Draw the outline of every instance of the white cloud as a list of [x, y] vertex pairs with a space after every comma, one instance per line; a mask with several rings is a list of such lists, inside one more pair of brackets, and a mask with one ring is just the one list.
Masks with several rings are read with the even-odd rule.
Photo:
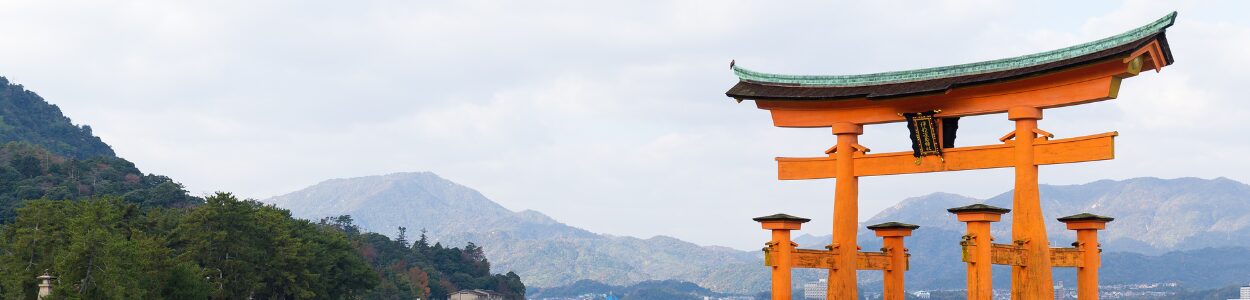
[[[197, 193], [226, 190], [257, 198], [290, 191], [329, 178], [428, 169], [475, 188], [512, 209], [537, 209], [576, 226], [619, 235], [669, 235], [701, 243], [753, 248], [764, 238], [749, 217], [783, 211], [811, 217], [814, 235], [828, 228], [833, 181], [776, 182], [773, 156], [817, 156], [834, 142], [827, 129], [773, 129], [766, 112], [722, 96], [735, 79], [726, 67], [730, 59], [762, 71], [800, 73], [862, 73], [956, 64], [1043, 51], [1107, 36], [1146, 23], [1176, 8], [1182, 13], [1169, 35], [1178, 65], [1127, 80], [1119, 100], [1050, 112], [1042, 127], [1065, 136], [1121, 129], [1119, 159], [1096, 168], [1047, 167], [1043, 181], [1061, 183], [1135, 176], [1227, 176], [1250, 181], [1228, 170], [1250, 167], [1242, 155], [1250, 145], [1223, 137], [1237, 134], [1225, 124], [1246, 117], [1246, 106], [1237, 96], [1250, 68], [1250, 25], [1226, 3], [1176, 4], [1163, 2], [1009, 3], [998, 1], [884, 2], [658, 1], [614, 2], [525, 1], [309, 2], [205, 2], [139, 1], [122, 3], [17, 1], [0, 10], [0, 73], [59, 104], [76, 122], [89, 124], [122, 155], [146, 171], [173, 176]], [[1010, 188], [1007, 174], [1000, 170], [863, 179], [862, 219], [909, 196], [942, 191], [986, 197]], [[1002, 115], [966, 119], [960, 144], [991, 143], [1011, 126]], [[869, 126], [862, 142], [878, 152], [906, 150], [901, 125]], [[1189, 145], [1195, 156], [1159, 162], [1170, 151], [1162, 142]]]

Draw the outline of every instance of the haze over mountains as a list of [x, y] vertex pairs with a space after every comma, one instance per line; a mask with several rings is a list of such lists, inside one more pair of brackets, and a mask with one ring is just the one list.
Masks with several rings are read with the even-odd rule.
[[[679, 279], [692, 282], [719, 292], [753, 293], [765, 289], [768, 279], [758, 251], [743, 251], [717, 246], [701, 246], [664, 236], [645, 239], [598, 234], [561, 223], [535, 211], [513, 212], [493, 202], [476, 191], [426, 172], [327, 180], [311, 187], [263, 201], [290, 209], [295, 216], [312, 219], [350, 214], [367, 230], [392, 233], [401, 225], [413, 232], [426, 228], [433, 240], [454, 246], [471, 241], [486, 248], [489, 259], [501, 270], [515, 270], [529, 286], [546, 287], [565, 285], [584, 278], [617, 285], [649, 280]], [[1053, 245], [1067, 245], [1073, 238], [1054, 218], [1086, 211], [1118, 218], [1103, 235], [1107, 252], [1123, 251], [1136, 253], [1108, 253], [1106, 264], [1120, 264], [1129, 269], [1105, 275], [1104, 283], [1139, 280], [1173, 280], [1214, 287], [1239, 277], [1241, 273], [1205, 276], [1203, 280], [1177, 273], [1154, 276], [1150, 270], [1128, 270], [1146, 265], [1166, 266], [1176, 261], [1203, 257], [1204, 249], [1155, 257], [1140, 255], [1223, 246], [1250, 246], [1250, 186], [1224, 178], [1210, 179], [1184, 178], [1176, 179], [1139, 178], [1120, 181], [1105, 180], [1081, 185], [1041, 187], [1043, 204]], [[865, 222], [903, 221], [923, 226], [907, 241], [913, 255], [913, 272], [909, 273], [909, 286], [920, 288], [960, 288], [962, 272], [957, 241], [964, 228], [944, 209], [982, 201], [954, 194], [937, 193], [905, 200]], [[821, 248], [829, 238], [804, 235], [795, 239], [802, 247]], [[1009, 240], [1010, 217], [993, 226], [999, 241]], [[1010, 191], [983, 201], [989, 204], [1010, 208]], [[880, 243], [865, 230], [860, 234], [864, 249], [874, 249]], [[816, 271], [797, 272], [798, 283], [820, 277]], [[879, 277], [865, 273], [863, 281], [870, 285]]]
[[476, 191], [427, 172], [328, 180], [300, 191], [262, 200], [290, 210], [294, 216], [311, 219], [349, 214], [365, 229], [377, 232], [395, 232], [399, 226], [407, 227], [411, 233], [426, 229], [431, 239], [449, 246], [457, 246], [472, 242], [485, 247], [487, 256], [498, 270], [516, 270], [529, 286], [552, 286], [568, 284], [581, 279], [589, 279], [611, 284], [623, 284], [654, 279], [683, 279], [715, 290], [738, 291], [755, 291], [740, 288], [765, 285], [767, 278], [754, 278], [755, 282], [744, 284], [738, 281], [742, 272], [725, 272], [750, 265], [758, 267], [758, 253], [741, 251], [724, 247], [704, 247], [669, 237], [659, 236], [646, 239], [597, 234], [558, 222], [536, 211], [513, 212], [491, 201]]

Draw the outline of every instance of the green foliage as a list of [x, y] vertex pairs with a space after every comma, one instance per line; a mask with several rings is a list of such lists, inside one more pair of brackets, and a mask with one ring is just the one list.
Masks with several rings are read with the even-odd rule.
[[156, 208], [146, 209], [117, 197], [95, 198], [83, 201], [61, 200], [33, 200], [18, 210], [17, 218], [0, 232], [0, 286], [4, 299], [33, 299], [37, 276], [47, 270], [58, 277], [53, 299], [353, 299], [377, 285], [377, 276], [365, 263], [344, 232], [331, 227], [291, 218], [287, 211], [248, 200], [239, 200], [227, 193], [219, 193], [208, 198], [207, 204], [191, 208], [169, 209]]
[[183, 248], [182, 258], [200, 263], [202, 267], [201, 275], [209, 280], [210, 285], [218, 287], [212, 293], [212, 299], [334, 299], [346, 298], [375, 285], [377, 280], [351, 246], [344, 233], [306, 221], [291, 218], [288, 211], [269, 206], [250, 200], [239, 200], [229, 193], [219, 193], [207, 198], [205, 204], [192, 210], [175, 231], [173, 242]]
[[504, 274], [490, 274], [490, 265], [481, 248], [470, 242], [463, 248], [447, 248], [439, 244], [430, 245], [424, 230], [410, 246], [406, 236], [406, 229], [402, 228], [396, 240], [377, 233], [360, 233], [349, 216], [322, 219], [320, 224], [338, 229], [348, 234], [349, 238], [369, 265], [377, 272], [381, 280], [378, 287], [364, 295], [363, 299], [445, 299], [452, 293], [459, 290], [476, 289], [490, 290], [502, 294], [507, 299], [524, 299], [525, 287], [518, 275], [512, 272]]
[[11, 84], [5, 77], [0, 77], [0, 142], [22, 141], [43, 147], [60, 156], [83, 159], [105, 156], [110, 157], [115, 156], [114, 151], [93, 134], [90, 126], [75, 126], [69, 118], [65, 117], [57, 106], [50, 104], [33, 92], [25, 90], [22, 86]]
[[[124, 203], [121, 199], [113, 197], [80, 201], [62, 201], [40, 200], [32, 201], [19, 210], [18, 219], [6, 226], [0, 235], [0, 250], [11, 255], [0, 256], [0, 284], [6, 299], [33, 299], [35, 276], [47, 270], [59, 277], [60, 284], [54, 292], [58, 299], [119, 299], [126, 298], [167, 299], [163, 286], [167, 278], [177, 278], [179, 269], [165, 267], [177, 264], [160, 243], [156, 228], [143, 224], [137, 205]], [[195, 287], [183, 285], [190, 291]]]
[[121, 196], [128, 202], [150, 207], [185, 207], [202, 202], [199, 198], [188, 195], [181, 185], [164, 176], [144, 174], [130, 162], [120, 158], [109, 156], [101, 156], [85, 159], [67, 159], [51, 153], [37, 146], [25, 143], [11, 142], [0, 146], [0, 223], [10, 222], [14, 216], [15, 211], [25, 200], [36, 199], [60, 200], [109, 195]]

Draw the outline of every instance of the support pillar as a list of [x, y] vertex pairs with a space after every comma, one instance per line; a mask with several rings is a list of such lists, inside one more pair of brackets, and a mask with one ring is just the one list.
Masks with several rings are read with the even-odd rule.
[[905, 300], [905, 273], [908, 268], [907, 250], [904, 244], [904, 237], [910, 236], [912, 231], [920, 227], [916, 225], [894, 222], [888, 222], [869, 226], [867, 228], [874, 231], [877, 237], [883, 237], [883, 247], [882, 252], [887, 254], [890, 262], [889, 267], [883, 270], [884, 280], [883, 300]]
[[833, 221], [833, 239], [829, 249], [837, 254], [836, 261], [829, 273], [827, 295], [828, 299], [858, 299], [856, 269], [856, 260], [859, 250], [857, 243], [858, 209], [858, 179], [855, 174], [854, 159], [855, 153], [863, 147], [858, 144], [858, 136], [863, 133], [863, 125], [848, 123], [838, 123], [832, 125], [832, 133], [837, 136], [837, 144], [833, 155], [837, 157], [836, 168], [836, 184]]
[[972, 205], [948, 209], [948, 211], [957, 215], [958, 221], [967, 223], [967, 230], [963, 243], [964, 259], [967, 263], [967, 300], [993, 300], [992, 273], [992, 248], [991, 223], [1001, 221], [1001, 215], [1009, 212], [1012, 210], [983, 204], [974, 204]]
[[1076, 248], [1082, 252], [1082, 264], [1077, 268], [1078, 286], [1077, 300], [1099, 300], [1098, 273], [1101, 263], [1100, 254], [1101, 250], [1097, 237], [1097, 231], [1105, 229], [1105, 224], [1115, 219], [1108, 217], [1085, 213], [1074, 215], [1057, 219], [1066, 224], [1067, 229], [1077, 231], [1077, 237]]
[[760, 223], [763, 229], [771, 230], [771, 240], [766, 244], [765, 253], [765, 259], [776, 259], [772, 265], [771, 276], [772, 280], [771, 295], [773, 300], [790, 300], [792, 291], [792, 280], [793, 254], [795, 247], [790, 238], [790, 231], [800, 229], [802, 224], [811, 220], [784, 214], [776, 214], [752, 219]]
[[1008, 111], [1009, 120], [1015, 121], [1016, 128], [1014, 132], [1015, 164], [1015, 186], [1013, 196], [1013, 216], [1012, 239], [1023, 247], [1028, 265], [1012, 267], [1012, 300], [1054, 299], [1054, 295], [1049, 246], [1040, 205], [1040, 196], [1038, 186], [1038, 169], [1034, 155], [1034, 142], [1039, 132], [1037, 125], [1038, 120], [1042, 119], [1042, 110], [1034, 107], [1022, 107], [1012, 107]]

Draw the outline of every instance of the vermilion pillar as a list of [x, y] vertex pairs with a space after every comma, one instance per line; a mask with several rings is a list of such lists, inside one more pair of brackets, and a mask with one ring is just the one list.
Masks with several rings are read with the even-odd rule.
[[856, 260], [859, 250], [856, 238], [858, 222], [858, 179], [855, 174], [854, 159], [858, 144], [858, 136], [863, 133], [863, 125], [848, 123], [838, 123], [831, 126], [833, 134], [837, 135], [836, 155], [836, 184], [833, 223], [833, 242], [830, 246], [830, 250], [838, 254], [836, 258], [835, 267], [829, 271], [827, 297], [831, 299], [858, 299], [856, 273]]
[[1076, 248], [1082, 252], [1082, 264], [1077, 268], [1078, 284], [1078, 300], [1099, 300], [1098, 273], [1101, 264], [1100, 255], [1100, 245], [1097, 238], [1097, 231], [1105, 228], [1105, 224], [1115, 219], [1108, 217], [1085, 213], [1074, 215], [1057, 219], [1066, 224], [1068, 229], [1077, 231]]
[[760, 217], [752, 219], [761, 223], [763, 229], [771, 230], [771, 241], [767, 244], [768, 255], [772, 255], [772, 259], [776, 259], [771, 271], [772, 283], [771, 292], [773, 300], [790, 300], [792, 287], [791, 281], [793, 261], [793, 253], [795, 248], [790, 238], [790, 230], [800, 230], [802, 224], [811, 220], [784, 214], [776, 214], [768, 216]]
[[989, 300], [993, 298], [992, 279], [992, 248], [991, 223], [1000, 221], [1002, 215], [1012, 210], [983, 204], [974, 204], [972, 205], [948, 209], [948, 212], [956, 214], [959, 221], [967, 223], [967, 232], [964, 238], [964, 250], [967, 257], [967, 300]]
[[904, 244], [904, 237], [910, 236], [913, 230], [920, 227], [916, 225], [895, 222], [885, 223], [867, 226], [867, 228], [874, 231], [876, 236], [884, 238], [882, 251], [886, 253], [889, 258], [890, 263], [889, 267], [884, 270], [883, 295], [884, 300], [905, 300], [905, 272], [908, 270], [907, 251]]
[[1012, 300], [1054, 299], [1049, 245], [1040, 205], [1038, 183], [1038, 167], [1035, 161], [1034, 142], [1038, 132], [1037, 123], [1042, 117], [1042, 110], [1034, 107], [1013, 107], [1008, 110], [1008, 118], [1016, 123], [1014, 144], [1015, 154], [1015, 187], [1013, 195], [1013, 207], [1014, 211], [1012, 233], [1013, 240], [1019, 242], [1023, 247], [1028, 265], [1012, 267]]

